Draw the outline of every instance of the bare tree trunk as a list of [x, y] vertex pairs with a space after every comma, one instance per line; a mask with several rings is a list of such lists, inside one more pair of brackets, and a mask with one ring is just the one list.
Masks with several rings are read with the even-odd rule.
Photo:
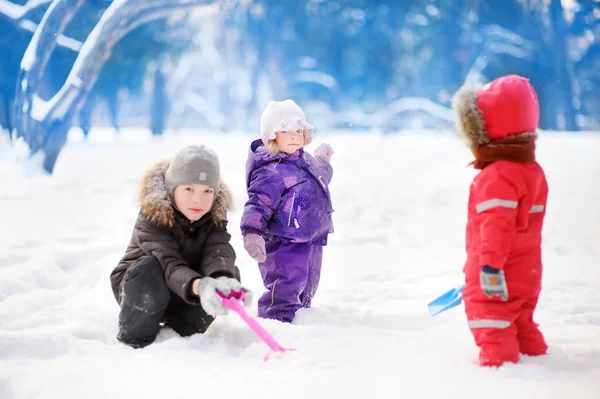
[[[18, 80], [17, 95], [24, 99], [15, 108], [16, 114], [22, 113], [22, 120], [17, 126], [17, 131], [23, 136], [30, 147], [32, 155], [40, 151], [44, 153], [44, 169], [52, 174], [57, 158], [66, 141], [68, 132], [76, 116], [80, 111], [89, 92], [95, 83], [102, 68], [111, 55], [114, 47], [123, 37], [136, 28], [148, 22], [166, 17], [175, 10], [191, 7], [212, 4], [214, 0], [116, 0], [110, 5], [86, 40], [64, 85], [54, 97], [46, 103], [47, 108], [41, 114], [37, 111], [34, 119], [31, 112], [37, 97], [40, 80], [51, 52], [44, 47], [50, 46], [53, 50], [56, 44], [55, 36], [65, 30], [68, 21], [59, 20], [56, 8], [62, 6], [64, 19], [71, 19], [75, 10], [66, 6], [80, 5], [85, 0], [55, 0], [44, 17], [34, 37], [26, 53], [41, 54], [41, 59], [29, 66], [25, 56], [21, 66], [21, 74], [26, 78]], [[72, 12], [66, 18], [64, 12]], [[31, 85], [31, 78], [36, 79]]]
[[556, 93], [558, 93], [557, 104], [557, 110], [561, 113], [564, 118], [564, 126], [559, 127], [568, 130], [577, 130], [578, 128], [576, 123], [575, 112], [573, 105], [573, 92], [567, 63], [568, 58], [567, 47], [567, 29], [563, 14], [563, 8], [560, 0], [552, 0], [550, 7], [550, 15], [553, 29], [552, 33], [553, 47], [557, 55], [555, 62]]
[[9, 114], [10, 110], [10, 98], [4, 93], [0, 92], [0, 135], [3, 129], [7, 131], [9, 137], [11, 137], [12, 127], [11, 119]]

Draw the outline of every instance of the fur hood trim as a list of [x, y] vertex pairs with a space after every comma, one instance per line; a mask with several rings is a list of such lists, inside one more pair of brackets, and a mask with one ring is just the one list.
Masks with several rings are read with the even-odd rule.
[[484, 117], [482, 112], [477, 105], [477, 93], [484, 87], [481, 85], [472, 85], [468, 84], [461, 87], [454, 96], [452, 102], [452, 107], [455, 114], [457, 125], [457, 130], [459, 134], [466, 142], [470, 148], [476, 148], [490, 143], [490, 140], [486, 133]]
[[[167, 226], [173, 226], [175, 218], [175, 211], [166, 187], [165, 179], [165, 175], [170, 163], [169, 159], [158, 162], [148, 169], [145, 173], [140, 184], [138, 192], [138, 201], [141, 207], [141, 211], [143, 215], [156, 224]], [[221, 179], [219, 185], [219, 191], [210, 212], [215, 223], [219, 224], [227, 220], [227, 212], [233, 208], [233, 197], [231, 191]]]

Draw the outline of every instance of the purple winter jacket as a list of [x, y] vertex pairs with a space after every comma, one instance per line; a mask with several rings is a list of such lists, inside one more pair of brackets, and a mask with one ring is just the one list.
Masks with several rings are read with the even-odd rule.
[[292, 154], [279, 153], [274, 156], [270, 155], [260, 139], [252, 141], [246, 166], [246, 181], [248, 197], [241, 220], [242, 234], [253, 233], [259, 234], [267, 240], [289, 243], [307, 243], [315, 245], [327, 245], [328, 234], [333, 233], [333, 224], [331, 215], [333, 211], [328, 187], [334, 171], [328, 162], [316, 159], [301, 148]]

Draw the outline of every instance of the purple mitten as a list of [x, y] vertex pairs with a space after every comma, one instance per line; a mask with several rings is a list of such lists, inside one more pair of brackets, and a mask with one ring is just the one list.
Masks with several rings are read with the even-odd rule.
[[263, 262], [266, 260], [266, 256], [265, 241], [260, 235], [256, 234], [247, 234], [243, 236], [244, 247], [250, 256], [255, 260], [259, 262]]
[[332, 146], [326, 143], [321, 143], [314, 151], [314, 157], [318, 159], [320, 159], [324, 161], [329, 162], [331, 158], [334, 153]]

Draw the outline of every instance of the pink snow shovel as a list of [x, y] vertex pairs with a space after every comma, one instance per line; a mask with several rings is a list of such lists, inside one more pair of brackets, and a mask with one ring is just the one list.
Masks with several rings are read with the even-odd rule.
[[229, 295], [227, 296], [221, 292], [217, 292], [222, 299], [223, 306], [236, 312], [257, 335], [262, 340], [273, 350], [264, 357], [264, 361], [268, 361], [273, 354], [278, 352], [293, 351], [296, 349], [288, 349], [284, 348], [275, 340], [271, 334], [267, 331], [253, 318], [249, 315], [247, 313], [242, 305], [245, 298], [243, 291], [231, 291]]

